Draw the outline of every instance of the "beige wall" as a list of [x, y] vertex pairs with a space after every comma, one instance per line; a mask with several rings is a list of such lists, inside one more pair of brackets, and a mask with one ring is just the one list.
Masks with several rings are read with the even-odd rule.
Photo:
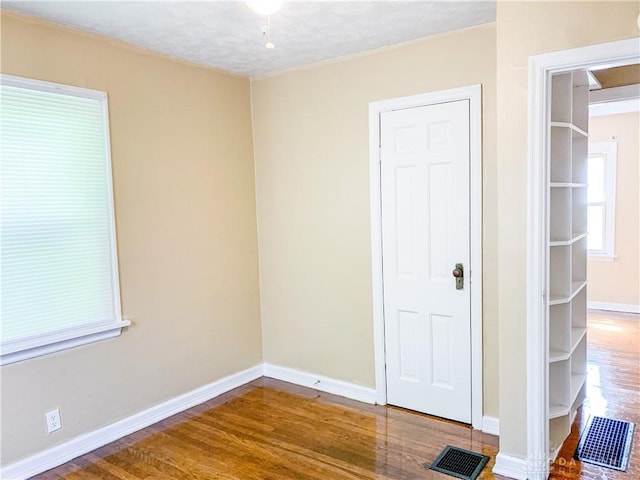
[[263, 331], [263, 344], [265, 361], [367, 386], [374, 387], [374, 366], [369, 187], [368, 102], [476, 84], [483, 84], [484, 132], [484, 286], [485, 414], [497, 416], [497, 290], [495, 126], [495, 25], [488, 25], [433, 37], [343, 60], [252, 81]]
[[611, 261], [588, 260], [588, 301], [640, 306], [640, 113], [631, 113], [591, 117], [589, 126], [590, 142], [608, 142], [615, 138], [617, 146], [616, 213], [615, 218], [614, 253], [618, 256]]
[[[526, 453], [525, 265], [527, 61], [529, 55], [637, 36], [638, 2], [498, 2], [497, 26], [485, 26], [434, 37], [350, 59], [254, 81], [252, 87], [255, 130], [255, 148], [264, 360], [369, 386], [374, 383], [371, 289], [367, 110], [368, 102], [478, 83], [483, 83], [484, 123], [484, 228], [485, 414], [501, 418], [501, 451], [521, 457]], [[183, 392], [260, 362], [261, 355], [251, 128], [248, 81], [135, 50], [112, 41], [12, 15], [2, 15], [2, 72], [103, 90], [109, 93], [123, 311], [135, 324], [119, 338], [2, 368], [2, 461], [3, 465], [111, 422]], [[57, 406], [62, 408], [63, 430], [50, 436], [44, 432], [44, 412]]]
[[508, 2], [498, 1], [497, 6], [497, 131], [498, 212], [499, 283], [498, 300], [499, 304], [500, 426], [500, 448], [503, 454], [524, 457], [526, 453], [526, 215], [527, 101], [527, 62], [530, 55], [623, 39], [639, 36], [636, 21], [640, 8], [639, 2]]
[[[118, 338], [2, 367], [2, 465], [105, 425], [167, 399], [259, 363], [262, 357], [257, 268], [256, 226], [249, 80], [191, 66], [127, 47], [116, 42], [10, 14], [2, 14], [2, 72], [10, 74], [108, 91], [123, 314], [135, 323]], [[49, 436], [45, 431], [44, 412], [59, 406], [64, 429]]]

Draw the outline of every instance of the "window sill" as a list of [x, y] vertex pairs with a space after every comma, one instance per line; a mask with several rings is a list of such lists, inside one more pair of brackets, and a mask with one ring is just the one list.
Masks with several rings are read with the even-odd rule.
[[605, 262], [611, 262], [615, 260], [619, 256], [616, 254], [588, 254], [587, 257], [588, 261]]
[[64, 350], [91, 343], [115, 337], [120, 335], [122, 328], [129, 326], [131, 322], [127, 320], [123, 320], [104, 324], [95, 325], [78, 328], [65, 332], [59, 332], [26, 341], [8, 342], [2, 345], [2, 351], [0, 359], [0, 365], [6, 365]]

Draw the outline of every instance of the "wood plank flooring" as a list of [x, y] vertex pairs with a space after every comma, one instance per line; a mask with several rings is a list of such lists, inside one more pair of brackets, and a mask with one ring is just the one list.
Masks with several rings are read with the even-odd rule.
[[[588, 316], [587, 371], [587, 397], [573, 424], [571, 434], [565, 442], [551, 470], [550, 480], [586, 479], [591, 480], [630, 480], [640, 479], [640, 315], [598, 311], [590, 311]], [[632, 454], [627, 472], [622, 472], [572, 460], [585, 424], [590, 415], [604, 416], [635, 423], [637, 431], [632, 446]]]
[[[491, 472], [498, 449], [498, 438], [455, 423], [391, 407], [372, 406], [267, 378], [263, 378], [124, 438], [34, 478], [41, 479], [93, 480], [246, 479], [256, 480], [303, 479], [317, 480], [366, 479], [449, 479], [454, 478], [424, 468], [423, 463], [430, 463], [445, 446], [449, 444], [488, 455], [492, 458], [481, 474], [481, 479], [497, 478]], [[589, 382], [588, 401], [552, 469], [551, 479], [640, 479], [640, 440], [635, 439], [630, 472], [624, 473], [571, 461], [577, 442], [580, 429], [589, 414], [607, 415], [640, 423], [639, 385], [640, 339], [640, 322], [620, 316], [592, 314], [589, 323]]]
[[163, 479], [305, 479], [328, 480], [351, 479], [451, 479], [445, 475], [424, 469], [423, 463], [432, 461], [442, 449], [449, 444], [489, 455], [492, 459], [481, 478], [493, 478], [490, 473], [497, 450], [498, 439], [465, 426], [399, 409], [368, 405], [270, 379], [263, 378], [174, 417], [124, 438], [98, 450], [36, 477], [40, 479]]

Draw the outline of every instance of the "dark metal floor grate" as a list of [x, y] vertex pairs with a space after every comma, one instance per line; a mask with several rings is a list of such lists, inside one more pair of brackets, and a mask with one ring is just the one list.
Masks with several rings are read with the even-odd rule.
[[438, 456], [431, 465], [425, 464], [426, 468], [450, 475], [465, 480], [474, 480], [479, 474], [485, 466], [490, 457], [473, 452], [468, 451], [457, 447], [447, 446]]
[[627, 469], [634, 429], [634, 423], [596, 416], [590, 417], [582, 434], [574, 457], [585, 462], [623, 471]]

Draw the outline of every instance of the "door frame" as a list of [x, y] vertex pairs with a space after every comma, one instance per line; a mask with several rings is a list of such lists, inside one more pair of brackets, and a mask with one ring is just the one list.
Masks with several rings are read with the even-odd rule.
[[483, 407], [483, 346], [482, 243], [482, 125], [481, 84], [369, 103], [369, 155], [372, 273], [374, 342], [376, 398], [377, 404], [387, 405], [385, 354], [385, 338], [383, 284], [380, 152], [380, 114], [392, 111], [463, 100], [469, 100], [470, 116], [470, 251], [469, 285], [471, 292], [471, 425], [477, 429], [482, 429]]
[[549, 473], [548, 414], [548, 380], [547, 376], [548, 354], [547, 342], [548, 332], [546, 317], [545, 290], [547, 272], [546, 265], [546, 177], [547, 173], [546, 160], [549, 153], [549, 140], [547, 130], [547, 122], [550, 117], [550, 79], [552, 74], [602, 64], [617, 66], [640, 62], [640, 38], [625, 40], [554, 52], [529, 57], [528, 112], [527, 218], [527, 286], [526, 299], [527, 405], [527, 462], [528, 478], [532, 480], [546, 480]]

